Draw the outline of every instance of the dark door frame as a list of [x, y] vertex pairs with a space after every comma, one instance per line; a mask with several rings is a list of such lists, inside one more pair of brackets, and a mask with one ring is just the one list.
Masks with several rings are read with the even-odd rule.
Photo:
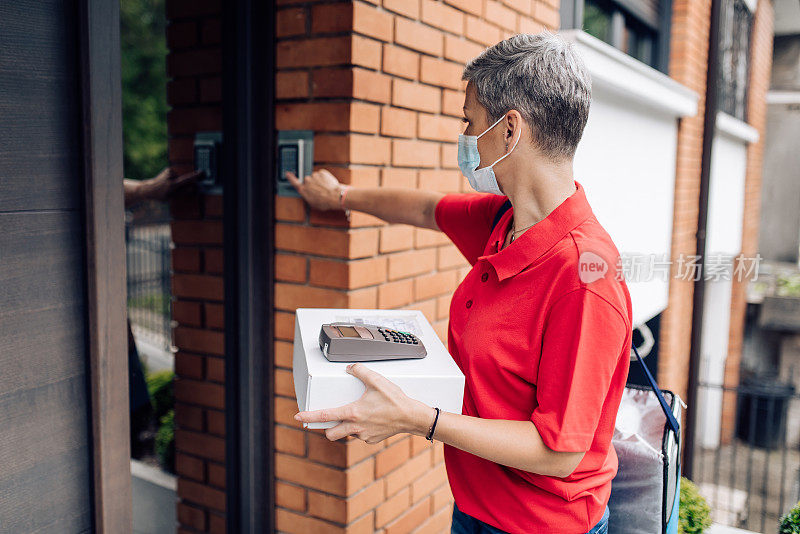
[[87, 340], [92, 454], [94, 522], [94, 532], [123, 533], [132, 530], [128, 390], [124, 221], [119, 3], [100, 0], [81, 0], [77, 2], [79, 28], [79, 59], [82, 124], [81, 140], [83, 156], [87, 297]]
[[[224, 80], [223, 85], [224, 141], [223, 162], [227, 179], [224, 189], [226, 369], [226, 507], [229, 532], [274, 532], [273, 367], [273, 257], [274, 77], [274, 9], [271, 3], [247, 0], [224, 4]], [[80, 29], [79, 62], [81, 73], [86, 230], [87, 313], [92, 431], [94, 530], [98, 532], [129, 532], [132, 527], [128, 401], [124, 224], [119, 7], [116, 2], [82, 0], [78, 2]]]
[[256, 0], [223, 3], [223, 163], [225, 171], [224, 198], [225, 301], [226, 490], [227, 531], [241, 533], [274, 532], [273, 371], [273, 290], [274, 136], [274, 36], [275, 16], [273, 3]]

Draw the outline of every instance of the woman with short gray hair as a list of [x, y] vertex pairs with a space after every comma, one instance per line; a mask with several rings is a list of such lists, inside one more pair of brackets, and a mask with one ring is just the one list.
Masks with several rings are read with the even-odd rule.
[[591, 78], [573, 46], [553, 32], [515, 35], [484, 51], [464, 68], [463, 78], [467, 83], [462, 132], [458, 137], [458, 166], [476, 192], [446, 194], [410, 189], [343, 186], [328, 170], [316, 171], [301, 183], [293, 174], [286, 175], [312, 208], [365, 211], [390, 223], [403, 223], [444, 232], [473, 266], [454, 293], [449, 308], [448, 349], [465, 376], [462, 414], [449, 413], [407, 397], [394, 383], [359, 362], [346, 370], [366, 383], [365, 394], [354, 403], [324, 411], [300, 412], [294, 417], [301, 421], [343, 421], [324, 432], [331, 441], [353, 434], [371, 444], [403, 432], [443, 441], [446, 470], [455, 500], [451, 533], [508, 532], [607, 533], [608, 501], [618, 462], [611, 442], [616, 414], [627, 378], [631, 337], [631, 300], [624, 280], [613, 275], [619, 252], [592, 212], [582, 186], [573, 178], [573, 158], [587, 121], [591, 99]]

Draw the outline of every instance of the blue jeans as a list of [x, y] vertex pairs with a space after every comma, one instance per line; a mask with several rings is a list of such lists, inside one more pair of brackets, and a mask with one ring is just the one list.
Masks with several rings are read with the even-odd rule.
[[[477, 519], [459, 510], [454, 502], [451, 529], [451, 534], [508, 534], [498, 528]], [[600, 521], [586, 534], [608, 534], [608, 528], [609, 508], [606, 507], [604, 514]]]

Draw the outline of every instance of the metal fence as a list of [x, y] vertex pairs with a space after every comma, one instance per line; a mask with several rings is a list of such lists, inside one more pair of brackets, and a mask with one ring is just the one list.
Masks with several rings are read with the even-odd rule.
[[137, 342], [143, 341], [165, 351], [171, 350], [171, 298], [170, 275], [171, 237], [169, 222], [169, 214], [163, 206], [155, 205], [129, 214], [126, 219], [126, 256], [127, 270], [128, 314]]
[[[763, 381], [732, 387], [702, 382], [698, 386], [699, 413], [693, 471], [694, 482], [699, 485], [701, 493], [711, 505], [714, 522], [761, 533], [777, 533], [780, 517], [788, 512], [800, 497], [800, 395], [776, 381]], [[724, 425], [726, 417], [732, 425]]]

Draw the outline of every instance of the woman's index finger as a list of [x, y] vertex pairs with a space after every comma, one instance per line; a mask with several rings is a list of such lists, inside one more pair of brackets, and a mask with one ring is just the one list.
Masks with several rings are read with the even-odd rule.
[[301, 411], [294, 415], [295, 419], [305, 423], [318, 422], [343, 421], [346, 417], [346, 412], [344, 407], [339, 407], [337, 408], [325, 409], [310, 411]]
[[296, 188], [298, 188], [301, 184], [300, 180], [298, 178], [295, 174], [290, 171], [285, 171], [284, 175], [285, 175], [286, 179]]

